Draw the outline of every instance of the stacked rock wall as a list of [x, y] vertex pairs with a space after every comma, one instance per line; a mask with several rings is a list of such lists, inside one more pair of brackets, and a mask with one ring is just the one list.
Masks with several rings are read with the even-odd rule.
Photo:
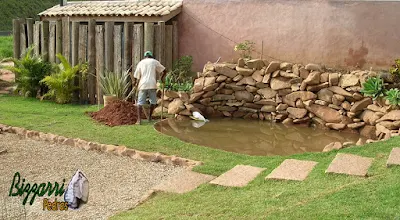
[[204, 66], [204, 70], [195, 81], [193, 89], [190, 95], [186, 93], [166, 92], [164, 99], [164, 110], [171, 114], [176, 114], [180, 117], [190, 115], [194, 111], [199, 111], [208, 117], [225, 117], [266, 120], [288, 124], [306, 124], [320, 127], [353, 132], [359, 132], [364, 136], [370, 139], [386, 139], [392, 136], [397, 136], [400, 125], [400, 110], [395, 110], [393, 106], [375, 101], [368, 97], [364, 97], [360, 92], [361, 86], [369, 76], [373, 76], [377, 74], [369, 71], [338, 72], [326, 69], [316, 64], [301, 65], [275, 61], [269, 62], [262, 60], [251, 60], [246, 62], [240, 58], [237, 64], [215, 64], [209, 63]]

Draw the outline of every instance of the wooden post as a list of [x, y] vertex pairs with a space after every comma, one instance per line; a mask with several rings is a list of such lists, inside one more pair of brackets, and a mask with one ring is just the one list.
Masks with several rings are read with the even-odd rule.
[[165, 45], [165, 66], [167, 70], [171, 70], [172, 69], [173, 57], [173, 36], [173, 26], [171, 25], [166, 25]]
[[20, 23], [19, 19], [13, 19], [13, 53], [14, 51], [13, 57], [17, 59], [20, 58], [21, 53], [20, 48], [21, 48], [20, 43]]
[[[79, 48], [78, 57], [79, 63], [85, 63], [87, 59], [86, 60], [87, 54], [87, 36], [88, 26], [86, 25], [80, 25], [79, 28]], [[87, 86], [87, 78], [80, 76], [79, 82], [80, 88], [80, 103], [83, 104], [87, 104], [88, 95]]]
[[[62, 25], [62, 21], [60, 18], [56, 23], [56, 54], [60, 54], [64, 51], [62, 51], [62, 47], [63, 41], [62, 43], [63, 38], [62, 33], [63, 30]], [[60, 63], [60, 61], [56, 56], [56, 62], [59, 63]]]
[[114, 41], [113, 43], [114, 37], [113, 38], [114, 30], [114, 22], [105, 22], [105, 69], [108, 71], [113, 71], [114, 65], [113, 61], [114, 61], [113, 57], [114, 53]]
[[153, 48], [154, 42], [154, 25], [153, 23], [145, 22], [144, 25], [144, 51], [152, 51], [154, 54], [154, 46]]
[[90, 19], [88, 23], [88, 62], [89, 66], [88, 73], [88, 85], [87, 83], [88, 88], [89, 98], [90, 104], [95, 104], [96, 102], [96, 76], [95, 78], [96, 72], [96, 68], [95, 70], [96, 64], [96, 43], [95, 39], [96, 29], [96, 22], [94, 19]]
[[121, 25], [115, 25], [114, 28], [114, 68], [114, 73], [119, 74], [121, 73], [122, 57], [122, 48], [121, 35], [122, 29]]
[[56, 28], [56, 23], [54, 22], [50, 22], [49, 29], [50, 29], [49, 36], [49, 61], [53, 63], [55, 62], [55, 50], [56, 44], [55, 40]]
[[124, 25], [124, 37], [123, 44], [124, 42], [123, 49], [124, 47], [123, 57], [123, 61], [122, 70], [124, 71], [128, 70], [132, 63], [132, 38], [133, 30], [132, 23], [130, 22], [125, 22]]
[[63, 18], [62, 19], [62, 28], [63, 26], [62, 34], [63, 40], [62, 38], [63, 44], [62, 46], [63, 50], [63, 55], [67, 60], [67, 61], [71, 62], [70, 44], [71, 40], [70, 39], [70, 26], [69, 17], [65, 17]]
[[35, 55], [39, 55], [40, 53], [40, 31], [41, 23], [38, 21], [36, 21], [33, 27], [33, 37], [34, 53]]
[[103, 96], [103, 90], [101, 89], [100, 82], [100, 76], [102, 76], [104, 72], [104, 27], [101, 25], [97, 25], [96, 28], [96, 38], [95, 36], [96, 42], [96, 78], [97, 84], [96, 82], [97, 94], [97, 98], [98, 96], [97, 102], [99, 105], [104, 103]]
[[166, 65], [165, 52], [165, 33], [166, 29], [165, 26], [165, 22], [158, 22], [159, 28], [159, 38], [158, 36], [159, 42], [159, 46], [158, 51], [159, 55], [158, 59], [160, 63], [161, 62], [162, 65]]
[[[71, 65], [75, 66], [76, 65], [79, 63], [78, 57], [79, 51], [79, 22], [72, 22], [71, 31]], [[80, 91], [78, 90], [77, 89], [74, 93], [74, 99], [73, 97], [74, 103], [79, 103], [79, 99]], [[74, 84], [75, 86], [79, 86], [80, 79], [79, 81], [79, 78], [81, 77], [76, 77], [75, 80]]]
[[179, 40], [178, 35], [179, 37], [178, 28], [177, 21], [174, 21], [172, 22], [173, 26], [173, 62], [174, 62], [179, 59]]
[[21, 54], [25, 52], [27, 46], [26, 37], [26, 31], [25, 24], [26, 23], [22, 22], [20, 24], [20, 48]]
[[152, 51], [155, 58], [156, 59], [159, 61], [160, 61], [160, 55], [161, 57], [160, 51], [162, 51], [158, 48], [160, 48], [160, 26], [157, 24], [156, 24], [152, 27], [154, 27], [154, 42], [153, 47], [154, 45], [153, 50], [155, 51]]
[[144, 50], [144, 34], [143, 25], [141, 24], [136, 24], [134, 25], [133, 42], [133, 55], [132, 53], [133, 61], [133, 70], [136, 69], [137, 64], [139, 63], [143, 56]]
[[47, 61], [49, 60], [49, 21], [43, 21], [41, 27], [41, 53], [44, 60]]
[[27, 27], [27, 37], [28, 47], [30, 47], [33, 43], [33, 26], [34, 20], [32, 18], [28, 18], [26, 19]]

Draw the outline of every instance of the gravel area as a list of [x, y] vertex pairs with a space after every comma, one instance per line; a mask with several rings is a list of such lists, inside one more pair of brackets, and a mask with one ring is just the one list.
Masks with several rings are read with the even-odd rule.
[[[18, 136], [13, 134], [0, 134], [0, 218], [5, 215], [9, 216], [26, 213], [26, 219], [105, 219], [117, 213], [131, 208], [155, 185], [173, 175], [184, 172], [184, 168], [135, 160], [129, 158], [83, 150], [63, 145], [58, 145], [26, 139], [22, 139]], [[50, 197], [37, 197], [32, 205], [26, 204], [24, 209], [21, 201], [23, 197], [9, 197], [8, 195], [14, 175], [18, 171], [27, 184], [54, 182], [62, 183], [65, 178], [65, 190], [76, 169], [82, 170], [86, 175], [89, 181], [89, 201], [78, 210], [58, 211], [51, 211], [43, 210], [43, 198], [50, 198], [54, 201], [54, 194]], [[57, 197], [57, 201], [64, 201], [64, 197]], [[2, 153], [4, 149], [8, 151]]]

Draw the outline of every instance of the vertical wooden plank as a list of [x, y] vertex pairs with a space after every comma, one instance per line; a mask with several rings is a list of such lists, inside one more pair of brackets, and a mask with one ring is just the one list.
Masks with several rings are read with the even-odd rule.
[[166, 65], [165, 62], [166, 62], [165, 55], [165, 22], [158, 22], [159, 28], [159, 46], [158, 51], [159, 55], [158, 59], [160, 63], [161, 62], [162, 65]]
[[124, 37], [123, 41], [124, 45], [123, 46], [124, 50], [123, 57], [123, 61], [122, 70], [124, 71], [128, 70], [132, 63], [132, 42], [133, 28], [133, 24], [130, 22], [125, 22], [124, 25]]
[[101, 89], [100, 82], [100, 76], [102, 76], [104, 72], [104, 27], [101, 25], [97, 25], [96, 28], [96, 38], [95, 36], [96, 42], [96, 78], [97, 84], [96, 82], [97, 96], [98, 97], [97, 102], [98, 104], [102, 104], [104, 103], [103, 96], [103, 90]]
[[71, 62], [70, 44], [71, 40], [70, 39], [70, 26], [69, 17], [65, 17], [63, 18], [62, 19], [62, 38], [63, 46], [62, 44], [63, 53], [62, 53], [65, 58], [70, 62]]
[[178, 28], [177, 21], [174, 21], [172, 22], [173, 26], [173, 61], [174, 63], [177, 59], [178, 61], [179, 55], [179, 40], [178, 35], [179, 37]]
[[173, 57], [172, 53], [173, 51], [173, 41], [172, 43], [173, 37], [173, 26], [171, 25], [166, 25], [165, 45], [165, 60], [166, 58], [165, 65], [167, 70], [171, 70], [172, 69]]
[[115, 25], [114, 28], [114, 68], [114, 73], [120, 74], [121, 73], [122, 63], [122, 44], [121, 40], [122, 32], [122, 26], [120, 25]]
[[21, 54], [25, 53], [27, 47], [26, 30], [25, 22], [21, 22], [20, 25], [20, 48]]
[[41, 53], [44, 60], [47, 61], [49, 60], [49, 21], [43, 21], [41, 25]]
[[155, 58], [156, 59], [160, 61], [159, 59], [161, 55], [160, 52], [160, 26], [157, 24], [153, 26], [154, 28], [154, 43], [153, 50], [155, 51], [152, 51]]
[[[62, 47], [63, 41], [62, 43], [63, 38], [62, 33], [62, 21], [60, 18], [56, 23], [56, 54], [62, 54]], [[60, 63], [60, 61], [56, 56], [56, 62], [59, 63]]]
[[[79, 59], [78, 53], [79, 55], [79, 22], [72, 22], [71, 27], [71, 64], [74, 66], [78, 64], [79, 62], [78, 57]], [[79, 99], [80, 91], [78, 90], [77, 89], [74, 93], [74, 99], [73, 97], [74, 103], [79, 103]], [[74, 84], [75, 86], [79, 86], [79, 81], [80, 83], [79, 77], [76, 77], [75, 80]]]
[[144, 51], [152, 51], [154, 54], [154, 46], [153, 48], [154, 42], [154, 24], [149, 22], [145, 22], [144, 25]]
[[39, 55], [40, 53], [40, 24], [42, 24], [38, 21], [36, 21], [33, 27], [33, 37], [34, 53], [35, 55]]
[[56, 23], [54, 22], [50, 22], [49, 27], [49, 47], [48, 51], [49, 55], [49, 61], [53, 63], [55, 62], [55, 50], [56, 44], [55, 40], [56, 30]]
[[27, 37], [28, 47], [32, 45], [33, 43], [33, 26], [34, 20], [32, 18], [28, 18], [26, 19], [27, 27]]
[[88, 63], [89, 67], [88, 72], [89, 73], [88, 78], [88, 85], [87, 83], [88, 88], [88, 92], [90, 104], [95, 104], [96, 102], [96, 76], [95, 78], [96, 72], [96, 43], [95, 39], [96, 29], [96, 22], [94, 19], [90, 19], [88, 23]]
[[139, 63], [143, 56], [144, 50], [144, 34], [143, 25], [141, 24], [136, 24], [134, 25], [133, 42], [133, 55], [132, 53], [133, 59], [133, 69], [136, 69], [137, 64]]
[[[86, 25], [80, 25], [79, 28], [79, 46], [78, 59], [81, 64], [86, 62], [87, 60], [87, 42], [88, 26]], [[80, 103], [83, 104], [87, 104], [88, 97], [87, 84], [87, 78], [80, 76], [79, 82], [80, 88]]]
[[20, 58], [21, 53], [20, 48], [21, 48], [20, 43], [20, 23], [19, 19], [13, 19], [13, 54], [14, 52], [13, 57], [17, 59]]
[[105, 69], [109, 71], [113, 71], [114, 65], [113, 61], [114, 61], [113, 57], [114, 53], [114, 41], [113, 43], [114, 36], [113, 38], [114, 32], [114, 22], [105, 22]]

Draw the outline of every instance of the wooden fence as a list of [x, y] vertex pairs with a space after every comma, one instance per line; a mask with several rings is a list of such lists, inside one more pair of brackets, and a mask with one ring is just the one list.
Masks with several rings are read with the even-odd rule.
[[79, 76], [76, 84], [80, 86], [80, 91], [75, 95], [81, 104], [94, 104], [103, 102], [101, 89], [99, 87], [99, 76], [105, 71], [119, 72], [127, 70], [132, 64], [132, 71], [143, 57], [143, 53], [148, 50], [153, 51], [155, 58], [161, 62], [167, 69], [171, 69], [173, 61], [178, 59], [178, 35], [177, 22], [173, 21], [168, 24], [164, 22], [153, 23], [113, 22], [97, 22], [93, 19], [88, 22], [70, 22], [68, 18], [59, 19], [55, 22], [43, 21], [36, 21], [30, 18], [26, 19], [13, 19], [14, 50], [14, 57], [19, 58], [27, 48], [33, 45], [34, 49], [34, 54], [43, 56], [43, 59], [57, 63], [60, 61], [56, 58], [56, 54], [61, 53], [73, 65], [87, 62], [89, 66], [89, 74], [86, 78]]

